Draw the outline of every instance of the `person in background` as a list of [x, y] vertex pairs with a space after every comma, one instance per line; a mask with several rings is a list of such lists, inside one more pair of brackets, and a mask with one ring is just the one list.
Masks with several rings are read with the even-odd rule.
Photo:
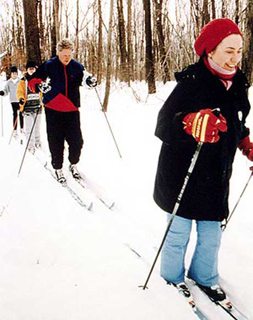
[[13, 135], [15, 139], [18, 135], [17, 129], [18, 123], [18, 118], [19, 116], [20, 131], [21, 133], [25, 132], [23, 131], [24, 125], [23, 116], [21, 112], [19, 110], [19, 101], [17, 97], [17, 89], [20, 78], [19, 80], [18, 75], [18, 70], [16, 66], [12, 66], [10, 70], [11, 72], [11, 77], [6, 83], [4, 89], [0, 91], [0, 96], [4, 96], [9, 94], [9, 96], [13, 111]]
[[36, 70], [36, 64], [32, 61], [28, 61], [26, 65], [26, 71], [23, 78], [20, 81], [17, 88], [17, 95], [19, 102], [20, 110], [23, 114], [25, 118], [25, 133], [28, 141], [30, 137], [30, 140], [28, 146], [28, 150], [34, 155], [36, 149], [41, 147], [40, 129], [42, 108], [41, 99], [41, 93], [32, 93], [28, 86], [28, 82], [32, 75]]
[[48, 141], [52, 159], [52, 163], [57, 179], [61, 183], [67, 182], [62, 170], [64, 155], [64, 143], [67, 142], [69, 147], [69, 153], [68, 158], [70, 163], [69, 168], [74, 178], [80, 179], [81, 176], [76, 166], [80, 158], [83, 141], [80, 123], [80, 115], [79, 111], [80, 103], [80, 95], [79, 88], [84, 80], [87, 86], [92, 88], [97, 85], [96, 79], [86, 72], [84, 66], [80, 63], [72, 58], [74, 49], [73, 43], [68, 39], [63, 39], [57, 43], [57, 56], [50, 59], [41, 65], [33, 75], [29, 83], [30, 89], [34, 92], [39, 91], [39, 86], [43, 93], [43, 101], [45, 108]]
[[[177, 84], [165, 103], [159, 113], [155, 135], [163, 141], [161, 149], [155, 183], [154, 198], [159, 207], [167, 212], [169, 220], [189, 167], [191, 160], [199, 142], [203, 144], [194, 168], [189, 180], [162, 250], [161, 261], [161, 275], [168, 283], [173, 285], [186, 296], [191, 296], [185, 280], [185, 276], [190, 278], [214, 301], [226, 301], [226, 294], [219, 284], [218, 257], [222, 234], [221, 223], [227, 219], [229, 212], [228, 204], [229, 190], [229, 184], [235, 155], [238, 147], [249, 160], [253, 162], [253, 144], [250, 140], [250, 130], [244, 125], [250, 110], [250, 105], [247, 94], [249, 83], [238, 65], [242, 57], [243, 37], [237, 25], [229, 19], [224, 18], [213, 20], [204, 26], [194, 45], [196, 53], [200, 56], [199, 61], [180, 72], [175, 73]], [[185, 257], [192, 227], [192, 220], [196, 221], [197, 241], [187, 274], [185, 264]]]

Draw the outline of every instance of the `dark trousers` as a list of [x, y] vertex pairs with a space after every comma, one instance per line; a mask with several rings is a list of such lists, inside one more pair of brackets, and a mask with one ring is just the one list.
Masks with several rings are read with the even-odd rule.
[[17, 128], [17, 122], [19, 122], [15, 120], [17, 120], [18, 112], [19, 112], [19, 118], [20, 124], [20, 128], [23, 129], [24, 125], [24, 121], [22, 113], [20, 112], [19, 111], [19, 103], [17, 102], [12, 102], [11, 105], [12, 105], [13, 113], [13, 127], [15, 131]]
[[79, 111], [69, 112], [62, 112], [56, 111], [46, 107], [45, 109], [47, 129], [47, 134], [49, 146], [52, 158], [52, 165], [54, 169], [61, 169], [63, 164], [64, 154], [64, 143], [66, 139], [69, 147], [69, 154], [68, 158], [71, 164], [75, 164], [78, 163], [80, 157], [83, 141], [80, 125], [80, 115]]

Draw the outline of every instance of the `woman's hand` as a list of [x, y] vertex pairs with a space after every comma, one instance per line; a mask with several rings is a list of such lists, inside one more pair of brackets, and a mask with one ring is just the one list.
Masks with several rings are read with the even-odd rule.
[[215, 143], [220, 139], [219, 135], [219, 131], [224, 132], [228, 129], [227, 128], [226, 119], [220, 114], [216, 116], [211, 109], [203, 109], [198, 112], [187, 114], [183, 120], [184, 128], [186, 133], [193, 136], [197, 142], [210, 143]]

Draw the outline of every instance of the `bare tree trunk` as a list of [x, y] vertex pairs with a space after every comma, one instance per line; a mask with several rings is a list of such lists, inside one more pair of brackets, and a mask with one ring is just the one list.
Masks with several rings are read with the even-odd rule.
[[226, 10], [227, 7], [226, 0], [222, 0], [222, 5], [221, 12], [222, 18], [226, 18], [227, 14], [227, 8]]
[[14, 63], [17, 65], [22, 66], [25, 62], [26, 57], [24, 51], [24, 35], [23, 24], [22, 20], [21, 9], [19, 1], [15, 0], [14, 1], [14, 11], [13, 18], [12, 23], [13, 21], [12, 32], [12, 40], [13, 38], [12, 45], [14, 50], [12, 56], [12, 63]]
[[166, 56], [165, 41], [162, 24], [162, 14], [163, 0], [153, 0], [155, 5], [156, 11], [156, 22], [158, 38], [160, 54], [160, 58], [163, 71], [163, 83], [165, 83], [170, 79], [167, 62]]
[[56, 29], [56, 41], [58, 42], [60, 39], [60, 20], [61, 22], [60, 7], [59, 0], [55, 0], [53, 1], [55, 5], [55, 12], [54, 17]]
[[191, 14], [192, 22], [194, 26], [194, 38], [196, 39], [199, 34], [201, 28], [200, 27], [200, 23], [201, 13], [199, 0], [190, 0], [190, 10]]
[[123, 9], [123, 0], [117, 0], [118, 21], [119, 37], [120, 60], [120, 80], [128, 82], [127, 57], [126, 42], [125, 23]]
[[168, 72], [168, 81], [170, 81], [171, 80], [172, 70], [171, 51], [171, 49], [172, 41], [171, 36], [173, 32], [169, 18], [168, 20], [169, 12], [169, 7], [168, 2], [171, 0], [165, 0], [165, 7], [163, 15], [163, 31], [165, 39], [165, 49], [166, 57]]
[[[41, 48], [44, 48], [45, 44], [44, 31], [44, 25], [43, 16], [42, 1], [39, 1], [39, 29], [40, 45]], [[44, 61], [46, 59], [44, 53], [46, 51], [42, 50], [41, 55], [42, 53], [42, 61]]]
[[[21, 17], [22, 17], [20, 13], [20, 8], [19, 4], [17, 0], [14, 0], [14, 5], [15, 15], [13, 15], [13, 16], [15, 20], [17, 25], [16, 30], [17, 28], [17, 32], [15, 32], [15, 38], [12, 39], [14, 39], [16, 38], [16, 42], [17, 46], [20, 50], [24, 49], [23, 44], [24, 44], [22, 40], [23, 40], [22, 31], [23, 33], [22, 21]], [[13, 32], [15, 29], [16, 28], [13, 28]]]
[[146, 73], [146, 80], [148, 83], [148, 90], [149, 94], [152, 94], [156, 92], [155, 79], [154, 63], [153, 59], [153, 55], [152, 48], [153, 50], [152, 43], [151, 20], [151, 15], [150, 0], [143, 0], [143, 4], [145, 13], [145, 25], [146, 55], [145, 59]]
[[252, 85], [253, 79], [253, 0], [247, 0], [247, 9], [246, 18], [245, 39], [245, 43], [243, 61], [243, 69], [251, 85]]
[[132, 29], [132, 0], [127, 0], [128, 6], [128, 13], [127, 32], [127, 39], [128, 63], [128, 74], [129, 86], [130, 84], [130, 80], [133, 80], [134, 67], [133, 66], [133, 48]]
[[97, 7], [95, 4], [92, 6], [93, 10], [93, 24], [91, 42], [90, 47], [91, 45], [91, 55], [92, 53], [91, 62], [91, 69], [89, 69], [93, 75], [96, 75], [97, 71], [97, 54], [96, 50], [97, 50], [96, 40], [97, 22], [96, 16], [97, 12]]
[[53, 0], [53, 25], [51, 31], [51, 48], [52, 56], [55, 56], [56, 54], [56, 45], [59, 39], [59, 26], [58, 22], [59, 16], [59, 0]]
[[39, 31], [37, 17], [37, 1], [35, 0], [23, 0], [23, 4], [25, 21], [25, 31], [26, 43], [27, 59], [36, 62], [37, 64], [41, 64], [41, 55], [39, 43]]
[[235, 0], [235, 23], [238, 24], [239, 22], [239, 0]]
[[98, 84], [101, 84], [102, 78], [102, 68], [103, 50], [103, 43], [102, 24], [103, 22], [101, 4], [101, 0], [98, 0], [98, 40], [97, 59], [97, 78]]
[[111, 76], [111, 62], [112, 56], [111, 58], [112, 52], [112, 38], [113, 18], [113, 11], [114, 0], [110, 0], [110, 7], [109, 26], [108, 34], [107, 47], [107, 63], [106, 82], [105, 95], [103, 103], [103, 109], [106, 113], [108, 107], [109, 97], [110, 92]]
[[75, 35], [76, 39], [74, 40], [76, 40], [75, 49], [75, 59], [79, 60], [78, 59], [79, 53], [79, 0], [76, 0], [76, 22]]
[[202, 23], [202, 27], [210, 21], [210, 16], [208, 8], [208, 0], [203, 0], [203, 8]]
[[68, 5], [65, 4], [66, 8], [65, 6], [65, 28], [66, 26], [65, 34], [65, 38], [68, 38], [69, 36], [69, 14], [68, 9], [69, 11]]
[[211, 0], [212, 10], [212, 19], [216, 19], [216, 11], [215, 0]]
[[[144, 69], [143, 64], [145, 65], [145, 30], [145, 26], [142, 26], [141, 35], [139, 54], [139, 55], [136, 56], [136, 61], [138, 73], [138, 77], [139, 81], [145, 80], [146, 82], [145, 67]], [[139, 58], [142, 63], [140, 66], [138, 62]], [[137, 32], [138, 34], [138, 30], [137, 28]], [[138, 48], [137, 51], [138, 53]]]
[[[60, 1], [59, 6], [59, 14], [58, 29], [58, 42], [61, 38], [62, 39], [63, 32], [62, 28], [63, 29], [62, 23], [63, 11], [63, 1], [64, 3], [67, 1], [63, 0], [58, 0]], [[40, 1], [42, 0], [38, 0]]]

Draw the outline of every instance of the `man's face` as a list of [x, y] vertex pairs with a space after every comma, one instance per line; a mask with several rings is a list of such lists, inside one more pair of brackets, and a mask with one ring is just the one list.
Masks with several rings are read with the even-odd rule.
[[31, 67], [27, 68], [27, 71], [29, 75], [32, 75], [36, 70], [36, 68], [34, 67]]
[[66, 66], [68, 65], [72, 58], [72, 55], [73, 53], [71, 49], [64, 49], [60, 51], [58, 51], [58, 56], [61, 63]]

